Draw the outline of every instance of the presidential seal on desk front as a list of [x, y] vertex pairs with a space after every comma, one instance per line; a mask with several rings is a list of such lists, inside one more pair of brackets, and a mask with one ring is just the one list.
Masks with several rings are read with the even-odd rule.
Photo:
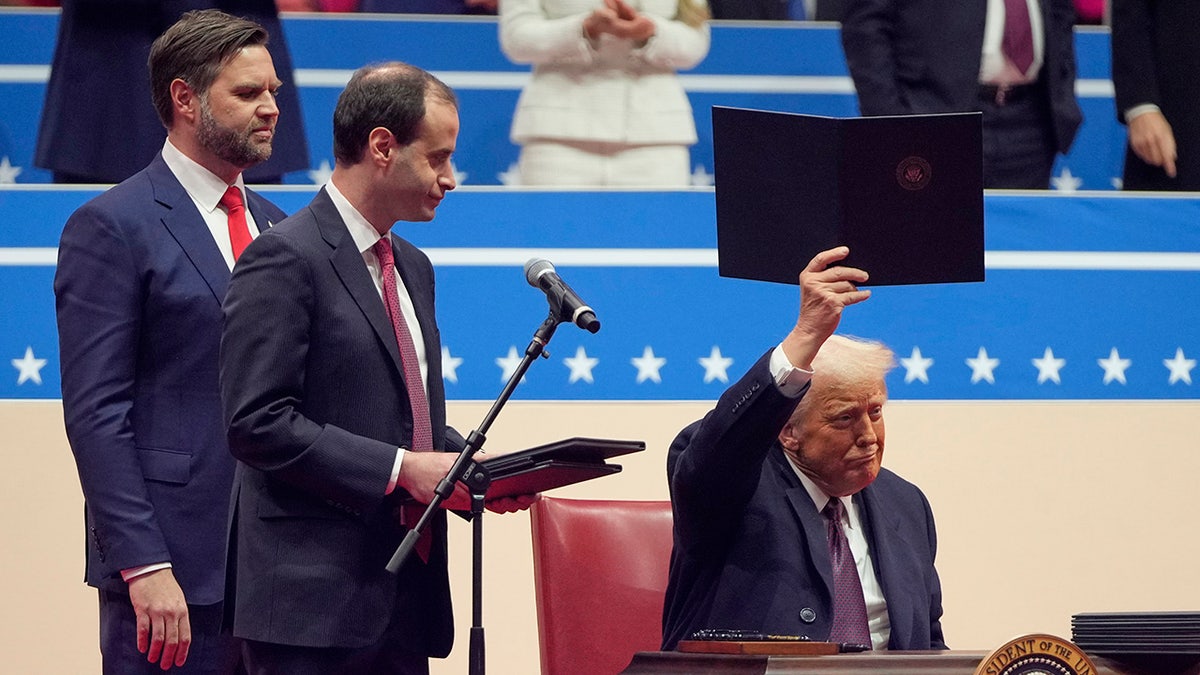
[[1072, 643], [1054, 636], [1043, 634], [1031, 634], [1014, 639], [989, 654], [976, 669], [974, 675], [1097, 675], [1096, 667], [1082, 650]]

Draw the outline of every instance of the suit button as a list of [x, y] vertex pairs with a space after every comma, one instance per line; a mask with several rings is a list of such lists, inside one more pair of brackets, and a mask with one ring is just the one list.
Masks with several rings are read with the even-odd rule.
[[800, 611], [799, 616], [801, 621], [807, 624], [811, 624], [815, 621], [817, 616], [815, 611], [812, 608], [806, 607]]

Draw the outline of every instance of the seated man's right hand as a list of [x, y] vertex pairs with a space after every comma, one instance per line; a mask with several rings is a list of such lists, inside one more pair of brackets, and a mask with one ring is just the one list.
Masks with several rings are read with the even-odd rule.
[[800, 311], [796, 324], [782, 344], [785, 355], [794, 366], [808, 370], [811, 366], [812, 359], [828, 337], [837, 330], [844, 307], [864, 301], [870, 297], [871, 291], [858, 289], [857, 284], [868, 281], [868, 273], [854, 267], [830, 266], [850, 255], [848, 247], [840, 246], [817, 254], [799, 275], [801, 294]]

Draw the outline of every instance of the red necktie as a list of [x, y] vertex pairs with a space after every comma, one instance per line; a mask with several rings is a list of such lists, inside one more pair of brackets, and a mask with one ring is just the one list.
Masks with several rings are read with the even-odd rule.
[[834, 580], [834, 614], [830, 638], [831, 642], [868, 645], [872, 644], [869, 631], [864, 596], [857, 570], [842, 524], [843, 506], [839, 498], [831, 498], [821, 513], [829, 520], [827, 533]]
[[[381, 265], [383, 297], [386, 310], [393, 327], [402, 362], [403, 374], [412, 413], [413, 430], [410, 450], [417, 451], [433, 451], [432, 431], [428, 401], [422, 381], [420, 367], [412, 335], [405, 320], [399, 301], [393, 252], [389, 236], [385, 235], [372, 247]], [[414, 527], [425, 510], [425, 506], [415, 502], [402, 506], [402, 522], [407, 527]], [[422, 560], [427, 563], [432, 540], [431, 530], [427, 528], [418, 540], [416, 549]]]
[[245, 248], [252, 240], [247, 223], [244, 204], [241, 192], [236, 186], [229, 186], [219, 202], [228, 212], [228, 227], [234, 261], [238, 259]]
[[1022, 75], [1026, 75], [1034, 59], [1033, 39], [1027, 0], [1005, 0], [1006, 14], [1002, 45], [1002, 50], [1012, 62]]

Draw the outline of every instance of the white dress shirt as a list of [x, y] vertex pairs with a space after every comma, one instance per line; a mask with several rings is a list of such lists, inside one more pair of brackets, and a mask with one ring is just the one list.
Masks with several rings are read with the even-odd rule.
[[[230, 270], [234, 267], [234, 260], [228, 227], [228, 213], [219, 206], [219, 202], [229, 186], [221, 179], [174, 147], [168, 139], [164, 144], [162, 155], [165, 162], [194, 203], [209, 229]], [[245, 197], [245, 186], [240, 173], [234, 184], [242, 193], [247, 225], [252, 239], [257, 237], [259, 233]]]

